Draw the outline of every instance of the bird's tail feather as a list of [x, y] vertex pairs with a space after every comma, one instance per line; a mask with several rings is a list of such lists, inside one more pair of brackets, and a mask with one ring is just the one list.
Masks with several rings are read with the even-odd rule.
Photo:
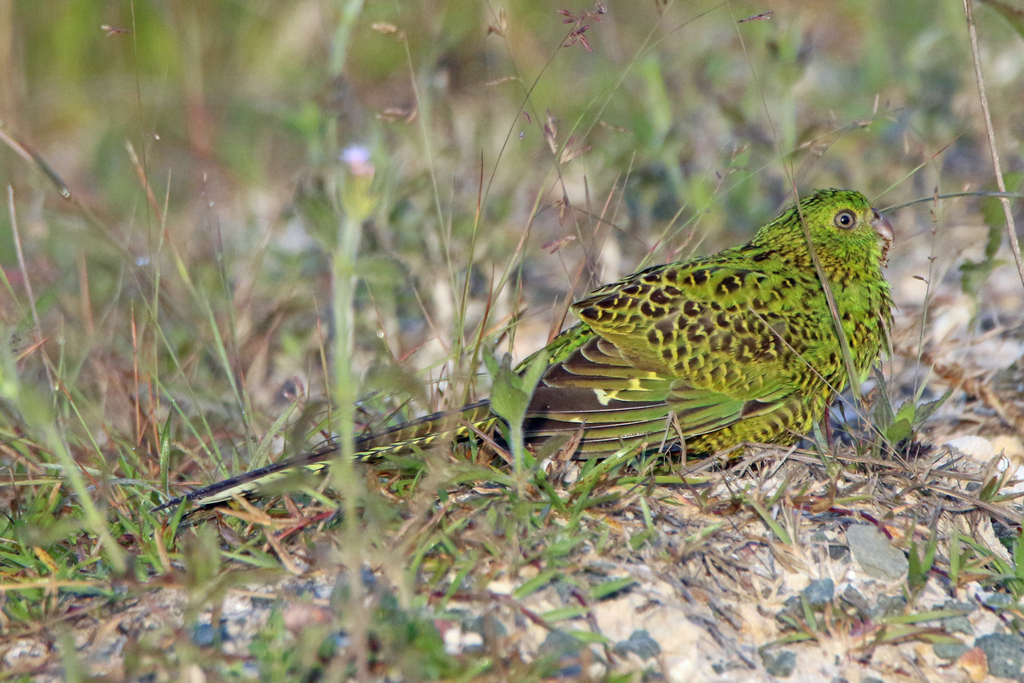
[[[473, 427], [485, 431], [491, 427], [496, 419], [491, 412], [489, 401], [481, 401], [456, 410], [432, 414], [385, 430], [357, 438], [355, 444], [357, 460], [370, 460], [390, 455], [400, 455], [418, 449], [429, 448], [445, 440], [458, 441], [471, 437]], [[153, 512], [176, 508], [187, 500], [197, 507], [208, 506], [250, 493], [301, 470], [320, 471], [338, 456], [340, 448], [337, 440], [331, 439], [312, 451], [265, 466], [193, 491], [154, 508]]]

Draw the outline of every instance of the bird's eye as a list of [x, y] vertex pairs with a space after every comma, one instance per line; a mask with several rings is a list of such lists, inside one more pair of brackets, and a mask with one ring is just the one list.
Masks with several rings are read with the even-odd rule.
[[856, 215], [851, 210], [844, 210], [835, 215], [834, 222], [837, 227], [843, 229], [851, 229], [856, 223]]

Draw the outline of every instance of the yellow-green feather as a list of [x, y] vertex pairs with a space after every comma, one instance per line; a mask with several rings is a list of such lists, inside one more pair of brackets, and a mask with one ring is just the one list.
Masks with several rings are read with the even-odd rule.
[[[830, 400], [848, 384], [848, 374], [823, 287], [807, 246], [803, 220], [835, 299], [838, 315], [851, 352], [856, 381], [861, 383], [882, 349], [891, 317], [891, 291], [881, 272], [887, 245], [872, 226], [881, 219], [862, 194], [845, 190], [822, 190], [794, 205], [760, 230], [750, 243], [703, 258], [653, 267], [598, 289], [572, 307], [580, 322], [557, 337], [544, 350], [550, 362], [531, 400], [523, 432], [527, 443], [538, 444], [557, 434], [584, 430], [576, 456], [589, 457], [614, 452], [625, 446], [656, 447], [683, 439], [688, 453], [710, 453], [745, 442], [790, 444], [821, 418]], [[357, 449], [363, 459], [474, 437], [470, 425], [488, 431], [497, 419], [484, 401], [453, 412], [431, 415], [358, 440]], [[200, 506], [242, 494], [300, 467], [320, 468], [336, 454], [329, 445], [316, 451], [194, 492], [187, 497]], [[850, 228], [841, 228], [836, 222], [841, 211], [857, 218]]]

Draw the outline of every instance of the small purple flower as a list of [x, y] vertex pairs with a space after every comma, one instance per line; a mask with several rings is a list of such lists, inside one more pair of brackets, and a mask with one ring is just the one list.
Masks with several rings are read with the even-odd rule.
[[374, 167], [370, 160], [370, 154], [369, 149], [361, 145], [352, 145], [345, 148], [341, 154], [341, 160], [349, 169], [352, 174], [356, 176], [361, 176], [372, 177], [374, 173]]

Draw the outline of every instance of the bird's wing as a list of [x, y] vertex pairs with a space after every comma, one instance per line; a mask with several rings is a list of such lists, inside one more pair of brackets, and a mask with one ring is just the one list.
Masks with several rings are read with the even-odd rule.
[[619, 283], [602, 288], [573, 307], [583, 322], [552, 343], [553, 359], [531, 401], [526, 428], [529, 436], [544, 436], [575, 429], [586, 423], [585, 441], [604, 441], [610, 448], [616, 440], [659, 433], [677, 425], [683, 437], [705, 434], [788, 405], [799, 388], [793, 373], [801, 371], [801, 353], [807, 348], [799, 329], [812, 322], [807, 312], [783, 305], [784, 290], [794, 283], [748, 269], [707, 260], [688, 266], [664, 266], [647, 270]]

